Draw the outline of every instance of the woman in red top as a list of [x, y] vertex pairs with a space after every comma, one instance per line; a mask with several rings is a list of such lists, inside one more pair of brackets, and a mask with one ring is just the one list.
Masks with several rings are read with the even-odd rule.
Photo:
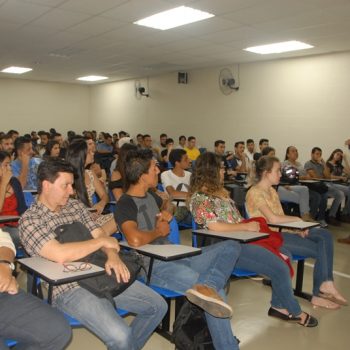
[[[0, 216], [11, 215], [21, 215], [26, 209], [24, 198], [20, 183], [16, 178], [12, 176], [12, 172], [10, 164], [11, 161], [10, 156], [7, 152], [1, 151], [0, 154]], [[1, 229], [9, 233], [17, 249], [20, 244], [19, 235], [18, 233], [17, 222], [6, 222], [0, 224]]]

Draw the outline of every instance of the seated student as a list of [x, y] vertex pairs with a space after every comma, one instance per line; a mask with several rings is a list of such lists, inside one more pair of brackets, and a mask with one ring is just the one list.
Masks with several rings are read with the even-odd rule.
[[[171, 197], [178, 197], [183, 199], [187, 199], [188, 190], [190, 182], [191, 173], [187, 171], [190, 163], [186, 151], [182, 149], [175, 149], [170, 152], [169, 160], [173, 168], [173, 169], [165, 171], [161, 173], [161, 181], [164, 188]], [[175, 209], [174, 216], [177, 222], [189, 225], [191, 224], [192, 220], [191, 214], [187, 207], [185, 202], [179, 202], [177, 206], [175, 201], [174, 204], [176, 205]]]
[[116, 166], [111, 175], [111, 180], [109, 183], [109, 188], [112, 192], [116, 201], [118, 201], [124, 192], [124, 184], [123, 177], [124, 179], [123, 172], [125, 159], [128, 152], [132, 150], [136, 150], [139, 148], [133, 144], [129, 143], [126, 143], [121, 146], [118, 161]]
[[0, 229], [0, 330], [0, 349], [8, 349], [3, 342], [5, 338], [15, 340], [19, 343], [16, 348], [36, 350], [63, 350], [71, 338], [71, 329], [61, 313], [34, 296], [25, 293], [19, 289], [15, 277], [12, 276], [15, 267], [13, 263], [16, 251], [9, 235]]
[[[327, 227], [327, 223], [325, 221], [325, 213], [327, 206], [327, 194], [321, 191], [318, 186], [313, 184], [309, 184], [308, 188], [309, 192], [309, 202], [310, 214], [312, 218], [318, 221], [321, 225], [321, 227]], [[298, 152], [297, 148], [293, 146], [289, 146], [286, 150], [285, 160], [282, 164], [282, 169], [286, 167], [292, 167], [298, 170], [299, 174], [299, 180], [307, 180], [311, 179], [304, 168], [301, 163], [297, 161], [298, 157]], [[308, 213], [306, 202], [299, 200], [300, 209], [301, 213]], [[301, 206], [305, 206], [303, 210]], [[281, 195], [279, 199], [282, 199]], [[304, 194], [305, 198], [307, 196]], [[293, 188], [295, 187], [293, 184]], [[300, 203], [303, 202], [303, 204]]]
[[179, 138], [179, 145], [175, 148], [184, 149], [186, 146], [186, 137], [183, 135], [182, 134]]
[[[333, 242], [331, 233], [328, 230], [320, 228], [313, 228], [309, 230], [301, 231], [296, 233], [282, 232], [284, 241], [282, 247], [294, 254], [314, 258], [315, 262], [313, 280], [313, 295], [311, 302], [313, 305], [331, 309], [339, 308], [339, 305], [347, 305], [347, 301], [344, 298], [338, 291], [335, 286], [333, 278]], [[274, 157], [264, 156], [256, 162], [256, 184], [248, 190], [246, 200], [246, 205], [247, 211], [251, 217], [265, 217], [267, 221], [275, 224], [298, 221], [302, 219], [293, 216], [288, 216], [284, 214], [278, 195], [273, 186], [278, 184], [281, 176], [279, 159]]]
[[200, 152], [198, 148], [196, 148], [196, 138], [193, 136], [189, 136], [187, 142], [187, 147], [184, 148], [187, 153], [188, 156], [191, 161], [195, 161], [198, 157], [200, 154]]
[[113, 152], [113, 147], [112, 140], [113, 142], [112, 136], [108, 133], [102, 133], [103, 137], [103, 142], [98, 143], [96, 149], [96, 153], [106, 155], [112, 154]]
[[[77, 200], [70, 198], [73, 193], [74, 168], [64, 160], [49, 160], [44, 162], [39, 166], [38, 175], [39, 182], [38, 191], [38, 199], [23, 215], [20, 221], [20, 234], [23, 245], [30, 256], [40, 256], [56, 262], [63, 263], [80, 260], [101, 248], [108, 257], [105, 267], [108, 273], [114, 272], [118, 280], [126, 281], [130, 278], [128, 269], [119, 257], [118, 252], [120, 248], [118, 242], [115, 238], [106, 236], [105, 232], [91, 218], [85, 206]], [[116, 305], [137, 315], [129, 325], [118, 315], [110, 301], [104, 298], [99, 298], [76, 283], [69, 283], [53, 287], [53, 302], [55, 306], [78, 320], [101, 339], [109, 349], [118, 349], [122, 350], [141, 349], [166, 312], [167, 307], [162, 297], [140, 282], [134, 281], [125, 291], [113, 298]], [[58, 226], [71, 224], [77, 222], [84, 225], [90, 232], [93, 238], [86, 241], [61, 244], [57, 239]]]
[[169, 155], [172, 150], [174, 147], [174, 140], [171, 138], [167, 138], [166, 141], [166, 148], [162, 150], [160, 154], [161, 154], [161, 159], [163, 163], [167, 164], [169, 161]]
[[[17, 178], [12, 176], [12, 172], [10, 162], [10, 157], [8, 153], [0, 150], [0, 216], [11, 215], [19, 215], [23, 214], [26, 209], [26, 206], [21, 186]], [[20, 245], [20, 242], [18, 230], [16, 222], [10, 222], [6, 223], [1, 223], [0, 226], [2, 230], [8, 232], [11, 236], [11, 238], [17, 249]]]
[[[347, 182], [348, 176], [350, 173], [349, 169], [344, 167], [342, 164], [343, 158], [343, 151], [340, 149], [335, 149], [330, 156], [326, 163], [325, 172], [328, 177], [329, 175], [331, 179], [337, 179], [341, 181]], [[345, 222], [350, 222], [350, 189], [349, 185], [345, 184], [338, 184], [336, 183], [332, 185], [337, 189], [343, 192], [346, 198], [345, 204], [340, 219]]]
[[[278, 185], [277, 191], [281, 201], [286, 201], [298, 204], [299, 206], [300, 213], [302, 220], [307, 221], [314, 222], [314, 221], [310, 214], [310, 210], [309, 201], [310, 203], [309, 195], [309, 191], [306, 186], [298, 185]], [[265, 147], [262, 151], [262, 156], [268, 156], [275, 157], [275, 149], [271, 147]]]
[[13, 140], [11, 136], [7, 134], [4, 134], [4, 135], [0, 137], [0, 150], [4, 151], [10, 154], [11, 158], [12, 157], [14, 150], [14, 145]]
[[148, 134], [144, 134], [143, 137], [143, 145], [144, 149], [148, 149], [152, 151], [153, 158], [157, 160], [159, 160], [160, 156], [159, 150], [158, 149], [153, 147], [153, 141], [150, 135]]
[[40, 144], [37, 145], [37, 147], [36, 151], [39, 156], [42, 157], [46, 150], [46, 145], [48, 144], [50, 137], [50, 133], [46, 132], [42, 130], [38, 132], [38, 134], [40, 138]]
[[[322, 158], [322, 150], [318, 147], [313, 147], [311, 154], [311, 160], [305, 163], [304, 168], [306, 170], [308, 175], [312, 178], [320, 178], [318, 179], [330, 178], [329, 174], [327, 171], [324, 160]], [[340, 223], [336, 218], [337, 212], [342, 202], [345, 198], [344, 193], [336, 188], [333, 183], [326, 183], [328, 188], [327, 195], [330, 198], [334, 198], [330, 210], [329, 209], [328, 223], [338, 227]]]
[[[102, 213], [109, 201], [109, 197], [105, 189], [94, 172], [87, 168], [88, 166], [93, 163], [94, 154], [91, 148], [90, 151], [87, 144], [84, 139], [76, 139], [68, 146], [66, 154], [66, 160], [74, 167], [76, 176], [74, 185], [76, 196], [86, 207], [94, 209], [96, 211], [90, 213], [91, 217], [97, 222], [108, 235], [115, 233], [117, 229], [112, 213], [104, 215]], [[95, 192], [99, 198], [98, 203], [93, 204], [93, 197]]]
[[231, 160], [233, 170], [237, 172], [246, 173], [248, 172], [249, 168], [249, 162], [248, 158], [244, 152], [245, 148], [244, 142], [243, 141], [239, 141], [235, 143], [235, 152], [232, 162]]
[[298, 302], [294, 297], [291, 280], [292, 269], [286, 251], [280, 250], [283, 240], [280, 234], [272, 232], [261, 217], [259, 220], [243, 220], [223, 184], [225, 170], [220, 159], [211, 152], [207, 152], [199, 157], [191, 178], [190, 193], [190, 207], [194, 218], [197, 223], [207, 229], [221, 232], [230, 231], [258, 231], [270, 233], [271, 237], [247, 244], [241, 244], [241, 252], [235, 267], [252, 271], [270, 277], [272, 285], [272, 294], [271, 307], [268, 311], [268, 315], [287, 321], [298, 322], [302, 325], [308, 327], [318, 326], [317, 319], [302, 311]]
[[18, 137], [15, 142], [15, 160], [13, 160], [11, 164], [13, 175], [17, 177], [20, 182], [23, 189], [26, 190], [37, 190], [37, 175], [36, 175], [38, 167], [42, 160], [38, 158], [33, 157], [33, 150], [32, 146], [31, 139], [23, 137]]
[[[225, 294], [223, 289], [231, 273], [240, 251], [238, 244], [232, 241], [227, 241], [203, 248], [201, 255], [172, 261], [154, 261], [151, 279], [152, 284], [186, 294], [189, 300], [204, 309], [209, 329], [216, 349], [238, 349], [237, 341], [233, 335], [229, 317], [233, 314], [230, 306], [224, 302]], [[127, 192], [117, 202], [115, 217], [118, 224], [130, 245], [135, 247], [150, 243], [155, 244], [171, 244], [167, 238], [170, 230], [169, 223], [171, 216], [167, 211], [159, 212], [160, 198], [148, 190], [157, 185], [159, 170], [149, 150], [129, 151], [126, 158], [124, 171], [127, 188]]]
[[43, 159], [45, 159], [50, 158], [48, 157], [56, 158], [60, 156], [60, 146], [59, 142], [54, 140], [50, 140], [47, 144], [46, 147], [45, 152], [43, 155]]
[[269, 146], [269, 140], [265, 138], [263, 138], [259, 140], [259, 145], [260, 153], [256, 152], [253, 157], [255, 162], [256, 161], [263, 155], [261, 153], [264, 148]]
[[250, 163], [252, 163], [254, 160], [255, 148], [255, 144], [253, 139], [247, 139], [246, 144], [246, 150], [245, 152], [248, 158]]
[[214, 143], [214, 152], [224, 163], [224, 165], [226, 169], [226, 174], [228, 175], [232, 175], [236, 176], [236, 172], [232, 169], [232, 160], [234, 156], [233, 152], [227, 152], [225, 155], [225, 148], [226, 148], [224, 140], [216, 140]]

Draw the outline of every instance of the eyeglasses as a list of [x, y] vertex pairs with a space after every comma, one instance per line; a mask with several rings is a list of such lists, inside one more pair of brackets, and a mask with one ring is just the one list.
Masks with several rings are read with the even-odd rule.
[[90, 270], [92, 267], [93, 266], [89, 263], [83, 262], [78, 265], [72, 264], [63, 264], [64, 268], [63, 272], [70, 272], [85, 271]]

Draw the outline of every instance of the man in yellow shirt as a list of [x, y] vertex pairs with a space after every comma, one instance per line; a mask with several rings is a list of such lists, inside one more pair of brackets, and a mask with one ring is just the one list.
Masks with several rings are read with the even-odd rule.
[[188, 137], [187, 147], [184, 148], [188, 156], [188, 157], [191, 161], [195, 161], [198, 157], [200, 154], [200, 152], [198, 148], [196, 148], [196, 138], [193, 136], [189, 136], [191, 137]]

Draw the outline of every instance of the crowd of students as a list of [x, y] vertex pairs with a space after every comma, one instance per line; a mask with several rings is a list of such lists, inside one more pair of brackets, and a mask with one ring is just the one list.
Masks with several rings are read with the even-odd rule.
[[[0, 134], [0, 215], [21, 215], [19, 225], [6, 223], [1, 227], [0, 248], [0, 324], [8, 322], [12, 326], [0, 331], [0, 339], [11, 338], [38, 349], [37, 341], [21, 332], [13, 333], [14, 329], [33, 322], [30, 315], [21, 317], [21, 323], [9, 315], [4, 299], [20, 294], [11, 275], [15, 248], [23, 247], [29, 256], [40, 256], [59, 263], [78, 261], [93, 252], [101, 250], [107, 255], [106, 271], [115, 274], [118, 280], [127, 281], [130, 277], [128, 269], [119, 256], [119, 244], [112, 234], [121, 230], [130, 245], [135, 247], [145, 244], [168, 244], [169, 224], [173, 214], [179, 224], [190, 226], [193, 218], [200, 226], [217, 231], [257, 231], [269, 233], [269, 237], [253, 244], [241, 244], [231, 241], [216, 242], [203, 248], [201, 255], [172, 262], [155, 261], [151, 283], [186, 295], [189, 300], [204, 310], [209, 329], [216, 349], [238, 349], [239, 345], [232, 331], [230, 319], [233, 311], [227, 303], [224, 288], [235, 266], [270, 277], [272, 285], [272, 299], [268, 315], [289, 322], [295, 322], [306, 327], [315, 327], [319, 323], [314, 317], [302, 310], [292, 291], [291, 278], [293, 271], [290, 260], [293, 253], [315, 258], [312, 305], [329, 309], [335, 309], [348, 304], [333, 282], [333, 238], [326, 226], [350, 222], [350, 192], [347, 182], [350, 168], [343, 158], [343, 150], [337, 149], [332, 153], [327, 162], [323, 161], [321, 148], [315, 147], [311, 153], [311, 160], [303, 167], [298, 161], [298, 152], [294, 146], [287, 147], [285, 161], [280, 164], [266, 138], [259, 141], [260, 152], [255, 152], [254, 140], [235, 142], [234, 152], [225, 152], [225, 140], [216, 140], [213, 152], [196, 147], [196, 137], [180, 136], [178, 145], [164, 133], [160, 135], [159, 144], [154, 144], [151, 135], [138, 134], [134, 143], [125, 131], [113, 134], [84, 131], [80, 136], [69, 130], [66, 139], [54, 129], [20, 136], [15, 130]], [[129, 326], [116, 312], [108, 300], [100, 299], [76, 283], [64, 284], [53, 289], [53, 305], [76, 318], [103, 341], [109, 349], [141, 349], [163, 317], [167, 309], [162, 297], [141, 282], [135, 281], [128, 289], [114, 298], [117, 305], [136, 315]], [[255, 179], [247, 194], [246, 207], [251, 219], [243, 219], [223, 184], [227, 178], [240, 181]], [[91, 240], [71, 243], [59, 243], [59, 227], [79, 222], [91, 233]], [[280, 223], [302, 219], [306, 221], [318, 221], [322, 227], [295, 233], [273, 231], [266, 222]], [[64, 322], [44, 304], [35, 304], [45, 319], [58, 321], [64, 335], [51, 349], [62, 349], [69, 340], [70, 335]], [[280, 200], [298, 203], [301, 219], [284, 214]], [[27, 210], [22, 190], [37, 192], [37, 198]], [[341, 183], [315, 181], [306, 185], [297, 183], [297, 180], [335, 179]], [[105, 208], [111, 199], [116, 201], [115, 213], [105, 213]], [[31, 298], [25, 294], [23, 302], [17, 304], [20, 309]], [[329, 213], [326, 217], [327, 199], [333, 199]], [[350, 243], [350, 236], [338, 241], [342, 243]], [[51, 326], [47, 333], [55, 336]], [[163, 191], [159, 190], [158, 182], [163, 184]]]

